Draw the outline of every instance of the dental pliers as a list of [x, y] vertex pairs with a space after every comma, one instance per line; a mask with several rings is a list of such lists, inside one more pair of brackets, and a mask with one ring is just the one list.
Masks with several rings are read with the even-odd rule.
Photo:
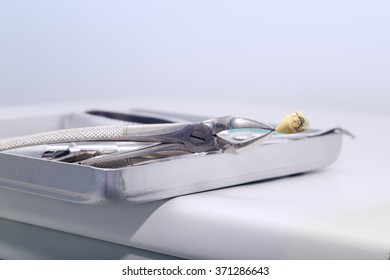
[[[161, 124], [119, 125], [88, 127], [60, 130], [14, 138], [4, 142], [0, 143], [0, 151], [29, 146], [58, 144], [59, 143], [72, 143], [66, 151], [51, 151], [48, 145], [48, 151], [43, 154], [43, 158], [71, 162], [78, 162], [79, 164], [103, 167], [120, 167], [158, 158], [166, 158], [173, 155], [193, 153], [210, 153], [219, 152], [238, 153], [263, 143], [269, 139], [275, 130], [274, 126], [248, 118], [237, 116], [227, 116], [194, 123], [167, 123]], [[126, 150], [101, 150], [98, 145], [115, 142], [123, 142], [140, 143], [137, 148]], [[228, 132], [243, 130], [244, 129], [263, 131], [250, 137], [236, 137]], [[79, 142], [89, 144], [87, 151], [74, 148]]]

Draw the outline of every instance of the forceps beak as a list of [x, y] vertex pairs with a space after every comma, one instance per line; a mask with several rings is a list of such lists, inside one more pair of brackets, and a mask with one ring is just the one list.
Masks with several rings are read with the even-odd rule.
[[215, 136], [220, 147], [224, 152], [238, 154], [251, 149], [266, 142], [270, 138], [275, 130], [275, 128], [268, 124], [244, 117], [238, 116], [228, 116], [224, 117], [218, 118], [202, 122], [209, 126], [211, 131]]

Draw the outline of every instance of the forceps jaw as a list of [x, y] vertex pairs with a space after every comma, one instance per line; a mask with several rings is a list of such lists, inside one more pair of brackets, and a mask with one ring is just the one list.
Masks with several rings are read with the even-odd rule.
[[[261, 144], [268, 140], [272, 135], [275, 130], [273, 126], [244, 117], [238, 116], [228, 116], [224, 117], [208, 120], [202, 122], [207, 125], [215, 136], [219, 146], [222, 151], [228, 153], [238, 154], [245, 151], [252, 149], [252, 148]], [[227, 137], [222, 135], [222, 131], [223, 132], [233, 129], [256, 129], [267, 130], [267, 132], [244, 140], [239, 140]]]
[[227, 140], [227, 139], [221, 136], [218, 136], [218, 141], [220, 144], [221, 148], [224, 153], [237, 154], [239, 154], [250, 150], [262, 144], [271, 138], [272, 136], [273, 131], [271, 130], [261, 135], [250, 137], [246, 140], [234, 141], [231, 139]]
[[275, 129], [274, 127], [268, 124], [264, 123], [248, 118], [240, 116], [236, 116], [227, 116], [208, 120], [201, 122], [208, 126], [214, 135], [225, 130], [236, 129], [247, 128], [256, 129], [265, 129], [274, 131]]

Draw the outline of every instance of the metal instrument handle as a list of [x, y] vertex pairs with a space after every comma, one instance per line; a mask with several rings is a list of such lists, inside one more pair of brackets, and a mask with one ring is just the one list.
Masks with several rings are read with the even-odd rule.
[[117, 140], [125, 140], [125, 131], [124, 126], [118, 125], [120, 126], [107, 126], [91, 127], [70, 129], [54, 131], [13, 138], [3, 142], [0, 142], [0, 151], [30, 146], [49, 144], [70, 142], [91, 141], [109, 141], [114, 139]]

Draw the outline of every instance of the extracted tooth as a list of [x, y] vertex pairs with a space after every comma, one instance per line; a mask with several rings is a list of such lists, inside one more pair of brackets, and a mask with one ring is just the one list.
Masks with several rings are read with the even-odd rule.
[[301, 132], [306, 130], [309, 129], [309, 122], [306, 116], [303, 112], [299, 111], [296, 111], [284, 117], [280, 123], [278, 125], [275, 130], [278, 132], [286, 134]]

